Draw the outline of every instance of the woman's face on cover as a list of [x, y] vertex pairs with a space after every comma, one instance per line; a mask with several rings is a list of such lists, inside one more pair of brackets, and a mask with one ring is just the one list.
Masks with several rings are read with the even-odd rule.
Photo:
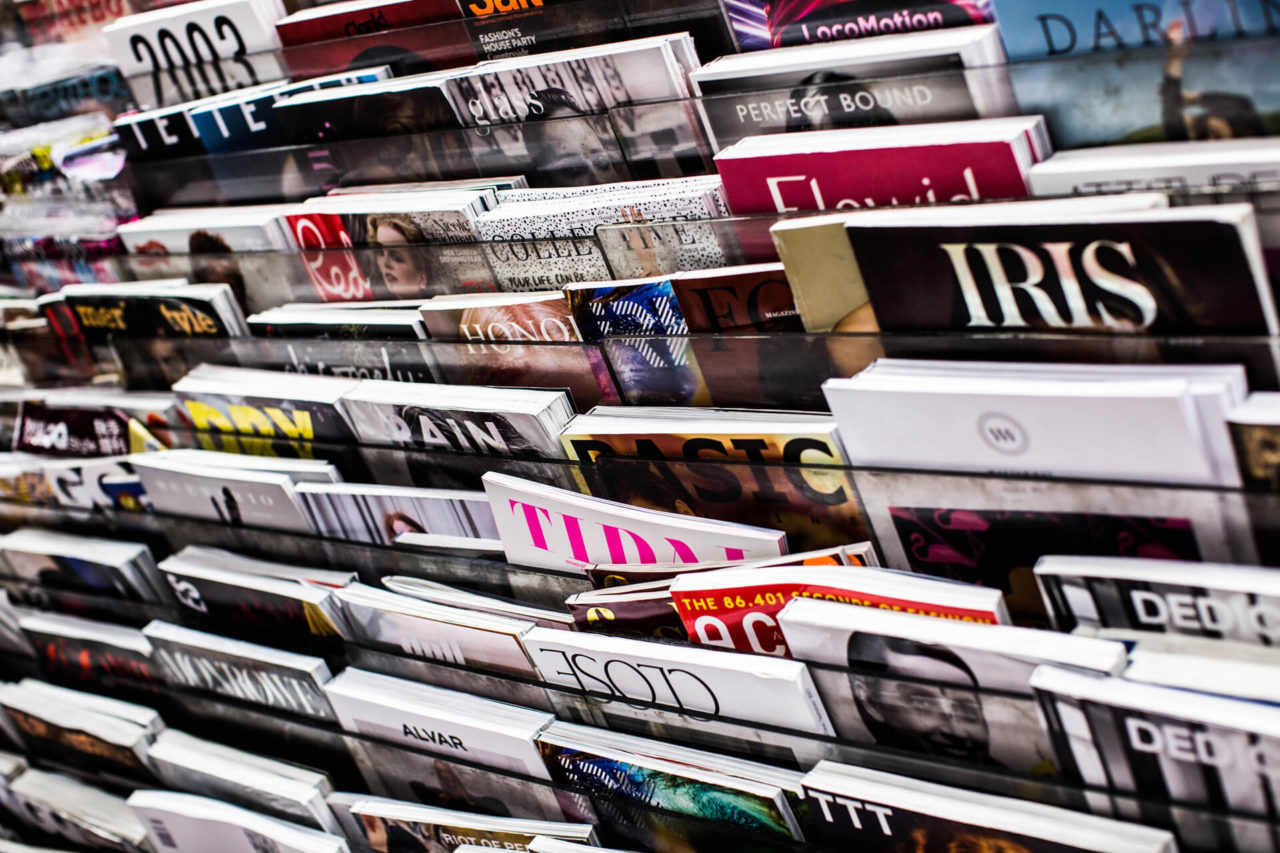
[[410, 298], [421, 294], [426, 286], [426, 274], [414, 263], [415, 259], [411, 251], [403, 247], [407, 245], [407, 241], [401, 232], [387, 224], [381, 224], [376, 231], [375, 238], [380, 247], [377, 257], [378, 268], [389, 291], [397, 297]]

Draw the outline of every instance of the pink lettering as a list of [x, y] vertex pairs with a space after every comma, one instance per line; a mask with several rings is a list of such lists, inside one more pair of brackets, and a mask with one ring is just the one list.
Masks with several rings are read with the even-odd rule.
[[626, 533], [635, 544], [637, 555], [636, 562], [640, 564], [655, 564], [657, 560], [656, 555], [652, 548], [642, 537], [631, 531], [607, 524], [601, 524], [610, 556], [610, 562], [617, 564], [627, 564], [632, 562], [627, 559], [626, 550], [621, 537], [621, 533]]
[[517, 507], [523, 508], [524, 519], [529, 531], [533, 546], [541, 550], [550, 551], [538, 514], [541, 513], [546, 516], [547, 522], [550, 523], [550, 514], [548, 510], [523, 502], [511, 498], [510, 503], [513, 513], [518, 512]]
[[584, 563], [591, 562], [581, 529], [581, 519], [564, 513], [565, 526], [571, 549], [574, 558]]
[[[698, 559], [688, 544], [678, 539], [667, 538], [666, 540], [671, 546], [674, 552], [675, 558], [672, 562], [693, 563], [699, 562]], [[739, 554], [744, 553], [739, 549], [728, 548], [729, 551], [737, 551]]]

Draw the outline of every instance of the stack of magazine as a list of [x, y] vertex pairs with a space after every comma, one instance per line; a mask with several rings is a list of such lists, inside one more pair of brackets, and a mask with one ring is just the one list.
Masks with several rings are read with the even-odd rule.
[[1034, 0], [867, 2], [532, 0], [0, 0], [0, 587], [0, 852], [267, 853], [879, 852], [1279, 853], [1280, 583], [1275, 577], [1280, 481], [1280, 97], [1276, 0], [1083, 6]]

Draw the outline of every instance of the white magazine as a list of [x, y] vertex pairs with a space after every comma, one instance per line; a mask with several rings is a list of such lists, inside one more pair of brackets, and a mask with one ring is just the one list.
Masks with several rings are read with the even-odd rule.
[[762, 528], [642, 508], [586, 496], [507, 475], [491, 472], [484, 474], [483, 481], [508, 561], [518, 565], [583, 572], [586, 566], [597, 564], [692, 563], [730, 559], [743, 560], [760, 559], [787, 554], [785, 533]]
[[[805, 665], [798, 661], [604, 635], [535, 628], [524, 637], [525, 648], [545, 682], [608, 697], [611, 702], [623, 705], [632, 700], [646, 701], [695, 715], [712, 715], [828, 736], [835, 733]], [[644, 713], [654, 717], [679, 719], [679, 713], [644, 709]]]
[[398, 744], [404, 747], [538, 778], [550, 778], [537, 747], [536, 736], [555, 719], [553, 715], [469, 694], [348, 667], [325, 686], [325, 692], [344, 730]]
[[128, 805], [146, 827], [155, 850], [178, 849], [186, 853], [261, 853], [265, 849], [278, 853], [348, 853], [349, 849], [346, 839], [336, 835], [269, 817], [222, 801], [196, 795], [156, 790], [137, 790], [127, 800]]

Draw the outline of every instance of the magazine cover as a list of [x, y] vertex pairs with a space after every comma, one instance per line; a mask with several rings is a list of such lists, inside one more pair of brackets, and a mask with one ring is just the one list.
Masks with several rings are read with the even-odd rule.
[[536, 821], [497, 817], [427, 806], [420, 806], [368, 796], [350, 803], [348, 810], [353, 828], [375, 853], [421, 853], [425, 851], [449, 851], [463, 844], [511, 850], [525, 850], [534, 837], [542, 835], [594, 846], [596, 842], [594, 828], [589, 824]]
[[144, 728], [101, 714], [95, 714], [64, 706], [40, 715], [9, 705], [6, 695], [0, 695], [0, 702], [4, 702], [4, 711], [12, 723], [23, 735], [33, 752], [70, 765], [87, 774], [103, 773], [145, 784], [156, 778], [142, 756], [145, 752], [147, 736]]
[[316, 532], [304, 511], [288, 474], [247, 470], [223, 470], [170, 463], [153, 464], [145, 455], [134, 454], [132, 460], [148, 499], [167, 513], [205, 519], [233, 527], [259, 527], [305, 534]]
[[[206, 0], [198, 6], [185, 9], [178, 13], [155, 10], [122, 18], [104, 28], [108, 49], [124, 74], [130, 77], [144, 75], [156, 69], [157, 58], [173, 56], [173, 50], [166, 50], [166, 43], [188, 44], [196, 56], [203, 56], [195, 45], [200, 44], [213, 54], [207, 58], [214, 60], [277, 50], [280, 44], [273, 23], [283, 15], [283, 4], [258, 3], [253, 0]], [[181, 39], [170, 27], [187, 36]]]
[[571, 595], [566, 603], [577, 630], [643, 639], [687, 641], [688, 637], [668, 593], [663, 590], [660, 594], [631, 596], [627, 591], [618, 589], [616, 595], [594, 595], [590, 592]]
[[872, 2], [841, 0], [823, 0], [817, 3], [804, 3], [797, 0], [769, 3], [759, 0], [722, 0], [726, 18], [740, 49], [744, 51], [791, 45], [984, 23], [994, 20], [989, 0], [921, 0], [905, 5], [879, 0]]
[[294, 339], [283, 342], [260, 338], [244, 338], [230, 341], [236, 364], [303, 375], [335, 376], [340, 378], [390, 380], [405, 382], [437, 382], [430, 366], [429, 352], [423, 344], [407, 341], [389, 341]]
[[483, 475], [484, 487], [500, 534], [489, 538], [500, 538], [508, 560], [518, 565], [582, 572], [589, 565], [601, 563], [695, 563], [715, 559], [762, 559], [788, 553], [785, 532], [653, 509], [648, 502], [635, 506], [600, 499], [491, 471]]
[[966, 765], [1039, 777], [1058, 775], [1052, 743], [1028, 684], [1036, 663], [1011, 654], [1002, 654], [853, 632], [847, 643], [850, 672], [815, 669], [815, 679], [841, 738], [932, 756]]
[[15, 10], [32, 45], [59, 42], [74, 42], [93, 38], [99, 35], [102, 27], [123, 16], [132, 14], [136, 11], [134, 5], [126, 0], [78, 0], [68, 3], [51, 0], [35, 0], [17, 5]]
[[[1174, 853], [1179, 847], [1169, 831], [1139, 824], [1085, 815], [1064, 808], [941, 785], [871, 769], [824, 760], [804, 777], [804, 796], [811, 816], [810, 827], [814, 842], [872, 853], [893, 853], [904, 850], [977, 850], [1056, 853]], [[904, 848], [902, 839], [909, 839], [910, 848]]]
[[[1221, 218], [1231, 207], [1217, 204], [1199, 221], [1187, 221], [1177, 209], [1166, 219], [1094, 223], [998, 225], [971, 224], [952, 227], [849, 227], [850, 241], [881, 330], [890, 332], [1019, 329], [1176, 335], [1209, 334], [1265, 335], [1274, 333], [1275, 307], [1249, 242], [1257, 238], [1252, 214], [1234, 223]], [[1023, 269], [1030, 287], [1020, 293], [1003, 290], [1003, 282], [1019, 281]], [[1050, 257], [1049, 246], [1062, 253]]]
[[610, 457], [597, 454], [592, 465], [574, 468], [580, 489], [590, 495], [639, 506], [784, 530], [793, 551], [815, 550], [869, 539], [868, 527], [849, 471], [838, 468], [740, 464]]
[[[1121, 143], [1236, 138], [1276, 134], [1280, 117], [1280, 82], [1275, 76], [1255, 73], [1275, 57], [1272, 40], [1258, 40], [1198, 42], [1192, 45], [1171, 40], [1165, 45], [1124, 53], [1097, 53], [1061, 61], [1045, 61], [1021, 65], [1012, 76], [1017, 101], [1023, 111], [1043, 114], [1057, 150]], [[1080, 38], [1092, 43], [1093, 26]], [[1246, 0], [1236, 5], [1257, 7]], [[1215, 4], [1221, 10], [1233, 4]]]
[[165, 729], [148, 748], [148, 757], [154, 766], [163, 786], [176, 791], [193, 791], [276, 818], [316, 829], [338, 833], [342, 830], [323, 799], [333, 788], [327, 775], [216, 742], [197, 738], [175, 729]]
[[803, 332], [804, 328], [782, 263], [748, 265], [709, 270], [683, 272], [673, 280], [674, 293], [690, 332], [697, 334], [768, 334], [786, 332]]
[[404, 801], [493, 816], [555, 821], [582, 821], [589, 816], [562, 807], [561, 800], [572, 802], [572, 797], [546, 784], [539, 784], [528, 779], [452, 762], [447, 759], [400, 748], [369, 739], [348, 737], [347, 744], [365, 783], [372, 794]]
[[[97, 285], [73, 285], [66, 290], [66, 302], [76, 314], [87, 339], [99, 343], [118, 333], [141, 340], [172, 338], [223, 338], [243, 335], [245, 331], [243, 317], [238, 315], [230, 286], [225, 284], [189, 285], [191, 293], [179, 293], [176, 288], [165, 292], [153, 291], [132, 296], [126, 286], [113, 287], [110, 292], [95, 292]], [[137, 286], [139, 290], [150, 290], [150, 284]]]
[[421, 853], [425, 851], [449, 851], [462, 844], [510, 850], [527, 850], [527, 846], [534, 836], [529, 834], [455, 827], [372, 815], [361, 815], [360, 819], [369, 848], [376, 853]]
[[539, 743], [548, 767], [557, 783], [610, 800], [630, 800], [648, 807], [706, 818], [730, 824], [747, 832], [762, 832], [786, 838], [792, 837], [787, 818], [776, 799], [714, 783], [700, 780], [558, 744]]
[[329, 722], [336, 722], [336, 717], [321, 686], [331, 678], [328, 668], [322, 658], [295, 654], [153, 620], [142, 630], [153, 646], [153, 659], [167, 681], [173, 684], [220, 694], [252, 704]]
[[[720, 649], [676, 645], [632, 638], [537, 627], [524, 638], [525, 647], [544, 681], [603, 699], [621, 715], [642, 717], [652, 714], [654, 722], [679, 720], [696, 728], [698, 720], [713, 730], [723, 718], [780, 727], [821, 735], [831, 735], [834, 731], [813, 684], [808, 668], [802, 662], [765, 655], [744, 655]], [[755, 701], [761, 694], [770, 696], [768, 704]], [[611, 675], [626, 670], [626, 678]]]
[[1059, 630], [1107, 628], [1187, 635], [1259, 645], [1274, 645], [1280, 638], [1280, 588], [1273, 583], [1274, 574], [1266, 568], [1208, 563], [1198, 564], [1147, 558], [1070, 557], [1057, 555], [1040, 559], [1036, 567], [1036, 578], [1044, 594], [1046, 606]]
[[1260, 758], [1276, 749], [1280, 720], [1273, 705], [1135, 682], [1057, 667], [1041, 666], [1031, 680], [1052, 729], [1060, 761], [1068, 777], [1106, 791], [1139, 796], [1152, 802], [1157, 815], [1160, 803], [1197, 806], [1275, 820], [1276, 805], [1269, 795], [1273, 782]]
[[155, 594], [130, 567], [122, 564], [106, 563], [68, 554], [42, 553], [35, 550], [21, 550], [11, 545], [3, 548], [5, 573], [29, 583], [51, 589], [131, 601], [155, 601]]
[[129, 810], [146, 824], [152, 849], [171, 848], [193, 851], [213, 849], [225, 853], [348, 853], [348, 840], [338, 835], [272, 817], [213, 798], [193, 794], [144, 789], [134, 791], [127, 801]]
[[[611, 52], [597, 51], [541, 63], [524, 61], [486, 71], [482, 65], [475, 72], [449, 80], [449, 93], [464, 125], [478, 127], [497, 125], [484, 140], [492, 154], [525, 159], [549, 186], [610, 183], [630, 177], [614, 125], [604, 112], [619, 105], [672, 100], [687, 97], [688, 90], [678, 55], [686, 48], [679, 41], [687, 35], [618, 43]], [[634, 135], [664, 131], [674, 139], [687, 134], [689, 115], [681, 104], [672, 109], [662, 106], [646, 116], [650, 125], [642, 128], [634, 115], [624, 116], [620, 129]]]
[[[228, 572], [206, 576], [195, 567], [188, 571], [185, 566], [161, 566], [161, 572], [171, 586], [174, 596], [193, 622], [207, 622], [224, 630], [231, 627], [240, 632], [297, 637], [336, 637], [343, 633], [330, 614], [317, 589], [297, 581], [283, 580], [255, 585], [252, 576], [241, 582], [236, 573]], [[291, 595], [284, 584], [297, 586], [297, 592]]]
[[[745, 424], [738, 430], [718, 432], [661, 431], [661, 421], [638, 422], [634, 432], [584, 433], [571, 421], [561, 435], [566, 454], [571, 460], [594, 461], [601, 456], [613, 456], [695, 461], [702, 459], [748, 462], [778, 462], [796, 465], [844, 465], [843, 453], [833, 432], [816, 429], [807, 434], [751, 433], [749, 424]], [[675, 421], [669, 423], [674, 430], [680, 429], [681, 422]]]
[[335, 593], [356, 640], [371, 647], [398, 651], [411, 657], [455, 663], [462, 666], [493, 671], [530, 680], [536, 680], [536, 671], [523, 648], [520, 637], [533, 626], [531, 622], [414, 600], [382, 590], [355, 584]]
[[551, 293], [526, 296], [495, 294], [470, 294], [456, 297], [444, 296], [427, 301], [421, 308], [423, 320], [431, 339], [502, 342], [540, 341], [580, 342], [584, 339], [564, 294]]
[[9, 89], [0, 94], [6, 116], [11, 123], [22, 126], [52, 121], [84, 112], [86, 108], [103, 111], [112, 117], [133, 109], [147, 101], [135, 97], [131, 84], [115, 63], [104, 65], [93, 64], [57, 75], [54, 80], [45, 80], [22, 89]]
[[426, 343], [438, 381], [461, 385], [481, 385], [497, 387], [520, 387], [568, 390], [577, 410], [584, 411], [595, 405], [621, 403], [622, 397], [599, 345], [567, 342], [544, 342], [537, 345], [439, 341]]
[[[70, 631], [42, 620], [27, 618], [21, 629], [33, 646], [43, 673], [51, 679], [64, 684], [100, 684], [114, 677], [130, 682], [158, 682], [162, 680], [152, 663], [148, 641], [135, 629], [127, 629], [112, 625], [100, 638], [93, 637], [90, 631]], [[119, 632], [129, 632], [132, 636], [123, 640], [112, 636]]]
[[49, 401], [30, 399], [21, 401], [12, 449], [50, 455], [81, 457], [104, 457], [164, 448], [172, 442], [168, 430], [183, 425], [170, 399], [155, 398], [152, 411], [140, 411], [108, 406], [68, 406]]
[[320, 301], [354, 302], [371, 300], [375, 298], [368, 275], [358, 262], [356, 255], [348, 250], [354, 245], [340, 218], [332, 214], [303, 212], [283, 217], [290, 238], [300, 251], [300, 257]]
[[1087, 56], [1107, 52], [1156, 47], [1182, 48], [1192, 41], [1216, 41], [1276, 34], [1275, 8], [1265, 0], [1202, 0], [1196, 3], [1153, 3], [1145, 7], [1106, 0], [1091, 5], [1055, 4], [1038, 0], [991, 0], [1010, 60], [1017, 61], [1043, 58]]
[[685, 574], [672, 580], [671, 597], [691, 639], [700, 644], [791, 657], [776, 617], [788, 601], [803, 597], [837, 601], [849, 606], [891, 610], [940, 619], [987, 625], [1008, 624], [1009, 617], [999, 592], [967, 584], [947, 583], [892, 570], [838, 564], [832, 557], [821, 557], [793, 566], [780, 559], [777, 566], [732, 568]]
[[334, 538], [390, 546], [401, 533], [431, 533], [497, 539], [497, 529], [483, 493], [471, 491], [409, 488], [356, 484], [301, 484], [298, 491], [316, 529], [321, 535]]
[[25, 825], [39, 832], [48, 833], [57, 843], [68, 842], [73, 846], [127, 853], [144, 848], [149, 843], [145, 825], [128, 807], [123, 799], [65, 775], [28, 768], [8, 784], [9, 801], [14, 804], [13, 813]]
[[954, 55], [851, 64], [857, 72], [827, 69], [816, 71], [781, 71], [750, 76], [748, 85], [752, 91], [742, 94], [737, 80], [701, 81], [699, 108], [717, 151], [748, 136], [835, 128], [966, 120], [983, 117], [959, 55]]
[[374, 67], [354, 70], [312, 78], [295, 83], [281, 83], [267, 90], [255, 93], [251, 90], [223, 97], [216, 102], [191, 111], [190, 119], [205, 151], [213, 155], [286, 145], [290, 139], [274, 109], [275, 103], [291, 95], [309, 91], [375, 82], [390, 76], [390, 68], [384, 64]]
[[[289, 45], [280, 54], [290, 77], [298, 79], [330, 74], [377, 65], [389, 65], [401, 76], [469, 65], [483, 58], [469, 37], [468, 29], [461, 20], [440, 20], [380, 28], [379, 24], [391, 17], [381, 10], [373, 11], [366, 9], [362, 20], [353, 31], [342, 32], [341, 28], [336, 36]], [[394, 5], [411, 6], [437, 5], [403, 3]], [[451, 12], [457, 14], [456, 5]]]
[[116, 456], [82, 460], [70, 459], [55, 463], [48, 463], [43, 466], [45, 486], [58, 506], [84, 509], [132, 509], [127, 500], [123, 502], [111, 488], [111, 484], [136, 479], [131, 465], [124, 456]]
[[566, 291], [571, 308], [585, 339], [596, 342], [608, 336], [612, 364], [622, 387], [638, 389], [647, 397], [685, 405], [705, 404], [709, 402], [688, 341], [680, 339], [690, 331], [680, 310], [670, 279], [643, 283], [572, 287]]
[[[1155, 557], [1175, 560], [1257, 563], [1256, 550], [1242, 496], [1236, 493], [955, 476], [858, 472], [853, 476], [885, 564], [917, 572], [1001, 588], [1015, 624], [1048, 628], [1049, 620], [1032, 571], [1036, 561], [1046, 554]], [[1099, 507], [1124, 508], [1104, 513]]]
[[433, 22], [457, 19], [459, 12], [456, 0], [394, 0], [384, 3], [354, 1], [326, 4], [324, 8], [313, 7], [292, 13], [277, 21], [275, 25], [277, 34], [285, 47], [341, 39], [349, 39], [368, 34], [411, 27]]
[[547, 430], [535, 415], [518, 412], [482, 411], [375, 403], [352, 400], [345, 404], [351, 414], [356, 432], [364, 444], [378, 444], [459, 453], [538, 458], [559, 457], [558, 449], [547, 446]]
[[635, 30], [633, 19], [637, 10], [616, 0], [585, 4], [564, 0], [461, 0], [460, 6], [474, 46], [481, 60], [548, 52], [599, 44], [599, 33], [629, 33]]
[[[1041, 144], [1043, 120], [1039, 115], [912, 126], [910, 135], [902, 128], [883, 126], [848, 131], [849, 137], [842, 143], [842, 131], [814, 131], [803, 134], [748, 137], [716, 154], [715, 165], [724, 183], [726, 199], [733, 215], [740, 215], [1023, 198], [1029, 195], [1026, 168], [1049, 153]], [[1000, 137], [976, 138], [987, 128], [1000, 131]], [[778, 139], [795, 142], [794, 146], [774, 143]], [[960, 141], [961, 134], [973, 134], [972, 140]], [[828, 142], [828, 133], [838, 134]]]
[[252, 387], [244, 388], [248, 393], [237, 395], [226, 394], [220, 390], [208, 392], [199, 389], [198, 385], [188, 391], [179, 382], [175, 387], [180, 401], [194, 429], [205, 432], [238, 434], [249, 436], [275, 436], [301, 442], [320, 441], [352, 442], [355, 436], [340, 404], [289, 398], [276, 398], [254, 394]]

